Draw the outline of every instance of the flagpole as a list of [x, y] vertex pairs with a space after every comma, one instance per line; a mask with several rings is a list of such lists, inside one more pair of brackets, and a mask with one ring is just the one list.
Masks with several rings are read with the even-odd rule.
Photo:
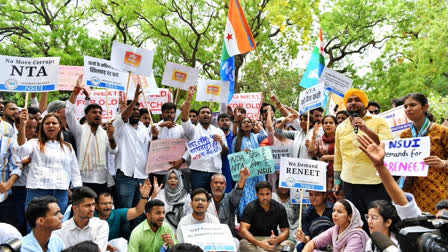
[[327, 103], [324, 110], [323, 115], [325, 116], [327, 111], [328, 111], [331, 100], [332, 94], [330, 91], [330, 94], [328, 98]]
[[123, 100], [127, 101], [127, 97], [129, 86], [131, 75], [131, 71], [129, 71], [129, 73], [127, 83], [126, 91], [125, 95], [125, 99]]
[[269, 92], [269, 97], [272, 94], [269, 81], [268, 82], [267, 76], [264, 69], [262, 62], [257, 50], [255, 48], [255, 52], [257, 56], [258, 60], [262, 70], [264, 79], [267, 84]]

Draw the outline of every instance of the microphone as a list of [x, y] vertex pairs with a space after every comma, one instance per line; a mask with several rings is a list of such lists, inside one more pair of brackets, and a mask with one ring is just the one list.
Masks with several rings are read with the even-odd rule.
[[399, 252], [400, 250], [397, 246], [392, 240], [382, 233], [378, 232], [375, 232], [371, 234], [371, 239], [373, 243], [380, 251], [385, 252]]
[[[359, 114], [356, 112], [352, 112], [351, 114], [352, 118], [357, 117], [359, 117]], [[357, 134], [358, 132], [358, 127], [356, 124], [354, 127], [354, 133]]]

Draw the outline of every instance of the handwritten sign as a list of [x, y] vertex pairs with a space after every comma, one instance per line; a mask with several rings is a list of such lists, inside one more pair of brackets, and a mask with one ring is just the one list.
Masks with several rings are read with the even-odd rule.
[[210, 101], [220, 103], [226, 103], [228, 98], [229, 88], [229, 81], [213, 80], [199, 80], [196, 97], [196, 101]]
[[26, 58], [0, 55], [0, 91], [9, 92], [45, 92], [57, 90], [58, 76], [59, 57]]
[[[156, 140], [151, 142], [146, 165], [146, 173], [151, 173], [170, 169], [173, 166], [168, 162], [173, 161], [180, 160], [185, 152], [186, 139], [164, 139], [162, 140]], [[184, 162], [180, 168], [188, 168]]]
[[280, 170], [280, 182], [279, 186], [287, 188], [298, 188], [319, 191], [326, 191], [326, 171], [327, 163], [319, 161], [305, 159], [291, 158], [285, 158], [281, 159]]
[[338, 72], [332, 69], [328, 68], [325, 67], [323, 71], [319, 80], [319, 83], [324, 83], [325, 87], [325, 89], [341, 97], [344, 97], [345, 92], [349, 89], [351, 88], [353, 80]]
[[256, 120], [258, 120], [260, 116], [260, 111], [261, 105], [263, 101], [263, 97], [262, 93], [240, 93], [238, 94], [234, 94], [232, 98], [232, 99], [228, 105], [232, 107], [233, 110], [238, 107], [242, 107], [246, 109], [246, 117]]
[[[294, 189], [290, 189], [290, 199], [292, 204], [300, 204], [300, 190], [302, 189], [292, 188]], [[311, 204], [311, 202], [309, 199], [309, 193], [307, 190], [303, 190], [302, 199], [302, 204]]]
[[410, 128], [412, 126], [412, 122], [408, 119], [405, 113], [403, 104], [400, 106], [392, 109], [382, 113], [378, 115], [385, 119], [389, 125], [390, 129], [391, 127], [392, 134], [394, 138], [399, 138], [401, 133], [402, 132], [406, 129]]
[[274, 163], [270, 147], [263, 147], [250, 150], [248, 152], [242, 151], [228, 155], [229, 163], [233, 181], [238, 181], [240, 177], [240, 170], [244, 168], [244, 167], [248, 167], [250, 173], [250, 177], [254, 177], [260, 175], [271, 174], [275, 172]]
[[127, 73], [113, 68], [110, 61], [94, 57], [84, 56], [84, 80], [86, 81], [86, 85], [99, 88], [112, 89], [121, 91], [125, 91], [125, 86], [127, 82], [128, 75]]
[[174, 63], [170, 62], [167, 62], [165, 68], [162, 80], [162, 84], [164, 85], [182, 89], [184, 90], [188, 90], [188, 87], [196, 84], [199, 76], [200, 70], [193, 68]]
[[227, 224], [223, 224], [201, 223], [202, 224], [185, 225], [181, 226], [183, 238], [184, 242], [196, 245], [200, 247], [204, 251], [237, 251], [234, 241], [233, 237]]
[[111, 60], [112, 66], [123, 71], [131, 72], [140, 75], [146, 76], [150, 76], [152, 72], [152, 68], [153, 62], [154, 51], [144, 49], [135, 47], [121, 43], [117, 41], [113, 41], [112, 49], [111, 54]]
[[75, 104], [75, 119], [80, 120], [84, 115], [84, 108], [89, 104], [95, 104], [93, 103], [99, 104], [102, 108], [103, 112], [102, 119], [104, 121], [111, 119], [117, 114], [119, 107], [119, 91], [108, 90], [108, 107], [106, 104], [106, 90], [92, 90], [90, 93], [90, 100], [88, 104], [86, 104], [87, 102], [85, 99], [84, 93], [82, 92], [78, 95]]
[[281, 158], [292, 157], [292, 145], [283, 145], [281, 146], [270, 146], [274, 162], [275, 162], [275, 170], [279, 170], [280, 168], [280, 162]]
[[187, 148], [193, 160], [204, 159], [202, 160], [208, 159], [220, 154], [222, 150], [221, 146], [218, 142], [213, 139], [213, 135], [209, 135], [207, 136], [202, 136], [198, 139], [197, 140], [193, 140], [187, 143]]
[[428, 167], [423, 161], [424, 158], [430, 156], [430, 137], [421, 137], [415, 138], [399, 139], [384, 141], [386, 154], [384, 160], [385, 165], [393, 176], [427, 176], [428, 171]]
[[324, 106], [324, 102], [325, 98], [324, 93], [324, 84], [320, 83], [305, 90], [300, 93], [299, 98], [299, 113], [301, 114], [313, 109]]
[[[79, 76], [84, 73], [84, 67], [80, 66], [71, 66], [59, 65], [58, 76], [58, 90], [63, 91], [72, 91], [74, 87], [75, 86]], [[90, 89], [87, 85], [85, 88], [89, 91]]]

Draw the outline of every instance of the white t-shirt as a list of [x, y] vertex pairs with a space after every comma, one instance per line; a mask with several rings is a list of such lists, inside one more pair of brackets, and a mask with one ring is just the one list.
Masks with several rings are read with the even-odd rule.
[[208, 213], [205, 213], [205, 216], [203, 220], [199, 220], [199, 221], [193, 218], [192, 214], [189, 214], [182, 218], [178, 225], [177, 231], [176, 232], [177, 240], [181, 243], [185, 242], [184, 241], [182, 231], [182, 226], [185, 226], [194, 224], [209, 223], [213, 223], [220, 224], [219, 219], [212, 215]]

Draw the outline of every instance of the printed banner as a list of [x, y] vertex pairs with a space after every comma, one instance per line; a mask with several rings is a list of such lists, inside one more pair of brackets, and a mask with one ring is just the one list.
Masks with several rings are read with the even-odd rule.
[[425, 165], [423, 159], [430, 156], [430, 138], [428, 137], [409, 138], [405, 139], [399, 139], [384, 141], [386, 154], [384, 160], [385, 165], [393, 176], [416, 176], [425, 177], [428, 173], [428, 165]]
[[152, 92], [150, 93], [146, 93], [145, 91], [146, 102], [146, 106], [144, 99], [142, 95], [139, 97], [140, 108], [149, 108], [152, 114], [161, 114], [161, 108], [163, 104], [168, 102], [172, 102], [172, 97], [171, 92], [167, 89], [156, 89], [157, 93]]
[[[63, 91], [72, 91], [75, 86], [78, 79], [81, 74], [84, 74], [84, 67], [80, 66], [71, 66], [59, 65], [58, 76], [58, 90]], [[88, 91], [91, 89], [87, 86], [85, 86], [86, 90]]]
[[233, 237], [227, 224], [222, 224], [202, 223], [200, 224], [187, 225], [181, 226], [183, 237], [184, 242], [196, 245], [200, 247], [204, 251], [237, 251], [234, 241]]
[[286, 188], [298, 188], [326, 192], [326, 171], [327, 163], [319, 161], [305, 159], [293, 158], [285, 158], [281, 159], [280, 172], [280, 182], [279, 186]]
[[60, 57], [26, 58], [0, 55], [0, 91], [9, 92], [48, 92], [57, 90], [59, 61]]
[[146, 93], [154, 94], [158, 92], [158, 88], [152, 71], [149, 77], [132, 74], [131, 75], [132, 84], [129, 85], [128, 95], [129, 97], [133, 97], [135, 92], [135, 88], [139, 82], [142, 86], [142, 90]]
[[263, 96], [261, 92], [259, 93], [244, 93], [234, 94], [229, 104], [232, 108], [234, 110], [238, 107], [242, 107], [246, 109], [246, 116], [251, 119], [258, 120], [260, 116], [260, 111], [261, 105], [263, 101]]
[[131, 72], [140, 75], [146, 76], [150, 76], [152, 72], [152, 68], [153, 62], [154, 51], [144, 49], [135, 47], [128, 45], [115, 41], [113, 41], [111, 56], [111, 60], [112, 66], [123, 71]]
[[[156, 140], [151, 142], [146, 165], [146, 172], [147, 174], [159, 171], [168, 170], [173, 166], [168, 162], [173, 161], [180, 160], [185, 152], [186, 139], [165, 139], [161, 140]], [[187, 168], [186, 163], [183, 163], [180, 168]]]
[[[302, 189], [293, 188], [291, 189], [290, 190], [290, 199], [292, 204], [300, 204], [300, 190]], [[302, 204], [311, 204], [311, 202], [309, 199], [309, 193], [307, 190], [303, 190], [302, 199]]]
[[275, 172], [273, 156], [270, 147], [262, 147], [246, 151], [242, 151], [228, 155], [228, 159], [229, 161], [231, 174], [234, 181], [238, 181], [240, 177], [240, 170], [247, 166], [250, 172], [250, 177], [254, 177], [260, 175], [271, 174]]
[[324, 92], [324, 83], [320, 83], [307, 89], [301, 92], [299, 96], [299, 113], [301, 114], [313, 109], [320, 107], [322, 107], [326, 104], [323, 104], [325, 99]]
[[320, 77], [319, 82], [320, 83], [324, 83], [325, 87], [325, 89], [341, 97], [344, 97], [344, 95], [347, 90], [351, 88], [353, 80], [338, 72], [332, 69], [328, 68], [325, 67]]
[[86, 85], [98, 88], [111, 89], [122, 91], [125, 91], [126, 86], [128, 77], [128, 73], [115, 69], [111, 66], [111, 62], [103, 59], [86, 56], [84, 56], [84, 80], [86, 81]]
[[[102, 119], [103, 121], [112, 120], [118, 112], [119, 108], [119, 91], [108, 90], [108, 111], [106, 104], [106, 90], [93, 90], [89, 93], [91, 98], [89, 104], [97, 103], [102, 107], [103, 111]], [[84, 116], [84, 110], [87, 105], [83, 91], [77, 97], [75, 104], [75, 116], [78, 121]]]
[[227, 102], [229, 89], [229, 81], [213, 80], [199, 80], [196, 97], [196, 101], [208, 101], [220, 103], [224, 103]]
[[185, 90], [188, 90], [189, 86], [196, 85], [199, 76], [200, 70], [193, 68], [170, 62], [167, 62], [165, 68], [162, 80], [162, 84], [164, 85], [173, 87]]
[[400, 106], [392, 109], [382, 113], [378, 115], [385, 119], [389, 125], [391, 129], [393, 137], [395, 138], [399, 138], [401, 134], [404, 130], [409, 128], [412, 126], [412, 122], [408, 119], [405, 113], [403, 104]]
[[270, 146], [274, 162], [275, 162], [275, 170], [279, 170], [280, 168], [280, 160], [283, 158], [292, 157], [292, 150], [293, 146], [291, 145], [283, 145], [281, 146]]
[[222, 148], [220, 144], [216, 141], [213, 139], [213, 135], [209, 135], [207, 136], [202, 136], [197, 140], [193, 140], [187, 143], [187, 148], [193, 160], [204, 159], [202, 160], [208, 159], [221, 154]]

